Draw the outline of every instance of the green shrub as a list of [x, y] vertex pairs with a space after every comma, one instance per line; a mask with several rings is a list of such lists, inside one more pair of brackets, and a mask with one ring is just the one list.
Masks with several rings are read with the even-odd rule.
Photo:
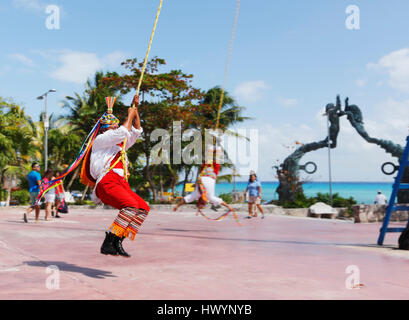
[[14, 199], [18, 201], [20, 205], [24, 204], [28, 204], [30, 199], [30, 195], [28, 191], [26, 190], [19, 190], [17, 191], [13, 191], [11, 195], [12, 199]]
[[151, 196], [151, 192], [149, 188], [139, 188], [135, 190], [133, 188], [133, 191], [143, 199], [148, 201], [154, 197]]
[[231, 193], [228, 193], [224, 194], [220, 194], [219, 196], [225, 203], [229, 204], [233, 203], [233, 197]]
[[90, 206], [94, 205], [94, 202], [91, 200], [82, 200], [78, 199], [80, 200], [76, 200], [74, 204], [77, 205], [92, 205]]
[[[333, 194], [333, 207], [345, 207], [352, 210], [352, 206], [356, 204], [357, 204], [357, 202], [353, 197], [345, 198], [341, 197], [338, 193], [334, 193], [336, 194]], [[329, 204], [330, 204], [330, 194], [328, 193], [323, 194], [321, 193], [317, 193], [316, 199], [319, 200], [316, 202], [323, 202]]]
[[[297, 193], [295, 197], [295, 202], [287, 202], [283, 204], [283, 208], [308, 208], [314, 204], [318, 202], [322, 202], [330, 205], [331, 201], [330, 200], [330, 193], [317, 193], [317, 195], [313, 197], [308, 197], [304, 195], [306, 194], [301, 193]], [[347, 208], [347, 212], [351, 215], [353, 212], [351, 207], [358, 203], [353, 197], [345, 198], [341, 197], [338, 193], [333, 193], [333, 202], [332, 207], [341, 208]]]
[[317, 202], [314, 198], [307, 197], [304, 193], [298, 193], [295, 195], [295, 199], [294, 202], [287, 202], [283, 204], [283, 207], [286, 208], [307, 208]]

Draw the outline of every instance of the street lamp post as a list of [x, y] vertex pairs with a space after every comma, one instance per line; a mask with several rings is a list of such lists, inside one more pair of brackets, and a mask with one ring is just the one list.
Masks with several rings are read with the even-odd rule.
[[330, 153], [331, 148], [330, 129], [329, 118], [329, 114], [332, 109], [334, 109], [333, 106], [332, 108], [328, 108], [328, 109], [324, 115], [325, 116], [327, 117], [327, 130], [328, 138], [327, 136], [328, 148], [328, 158], [329, 178], [329, 184], [330, 198], [330, 202], [331, 208], [333, 205], [333, 201], [332, 186], [332, 182], [331, 163], [331, 151]]
[[43, 116], [44, 130], [44, 170], [47, 171], [48, 167], [48, 138], [49, 122], [47, 110], [47, 99], [48, 93], [55, 92], [57, 91], [55, 89], [51, 89], [45, 93], [37, 98], [39, 100], [43, 100], [44, 98], [45, 106], [45, 111]]
[[236, 178], [235, 180], [237, 173], [237, 171], [235, 167], [234, 166], [232, 171], [233, 177], [233, 192], [236, 192]]

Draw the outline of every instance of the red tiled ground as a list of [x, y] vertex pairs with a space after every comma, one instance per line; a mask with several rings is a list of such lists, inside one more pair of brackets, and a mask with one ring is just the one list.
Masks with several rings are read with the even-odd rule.
[[[152, 211], [134, 242], [124, 241], [124, 247], [132, 255], [131, 259], [100, 255], [99, 249], [104, 237], [104, 229], [109, 226], [116, 214], [114, 210], [71, 209], [70, 213], [50, 222], [42, 221], [34, 223], [31, 216], [28, 225], [22, 222], [22, 208], [1, 208], [0, 216], [0, 299], [407, 299], [409, 290], [409, 252], [395, 250], [398, 234], [386, 234], [386, 247], [380, 248], [375, 245], [380, 224], [355, 224], [345, 221], [287, 217], [267, 215], [265, 219], [242, 220], [243, 226], [239, 228], [231, 216], [220, 222], [209, 221], [190, 212], [177, 213]], [[360, 289], [347, 289], [345, 283], [348, 276], [345, 269], [350, 265], [357, 265], [360, 271], [360, 282], [365, 285]], [[46, 273], [49, 265], [56, 265], [59, 269], [59, 289], [48, 289], [46, 284], [55, 273]]]

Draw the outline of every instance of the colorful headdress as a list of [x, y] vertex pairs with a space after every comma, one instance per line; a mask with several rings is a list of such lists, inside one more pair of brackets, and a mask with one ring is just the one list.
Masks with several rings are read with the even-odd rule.
[[108, 105], [107, 113], [102, 116], [101, 123], [101, 128], [106, 128], [114, 124], [119, 124], [119, 119], [115, 117], [112, 113], [114, 104], [116, 99], [116, 97], [106, 97], [107, 107]]
[[106, 128], [114, 124], [118, 124], [119, 123], [119, 119], [114, 116], [113, 114], [108, 114], [103, 115], [101, 121], [101, 128]]

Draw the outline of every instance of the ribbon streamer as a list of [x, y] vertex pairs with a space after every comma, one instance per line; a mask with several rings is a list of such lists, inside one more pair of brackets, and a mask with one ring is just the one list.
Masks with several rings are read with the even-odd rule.
[[199, 213], [208, 220], [216, 221], [220, 221], [227, 217], [228, 216], [230, 212], [232, 212], [235, 219], [239, 226], [242, 226], [239, 220], [237, 215], [234, 211], [230, 210], [229, 210], [225, 213], [224, 213], [220, 216], [216, 218], [211, 218], [209, 217], [200, 210], [202, 209], [198, 209], [197, 213], [198, 212]]
[[113, 107], [115, 103], [116, 99], [116, 97], [107, 97], [105, 98], [108, 108], [108, 114], [112, 114], [113, 110]]
[[97, 121], [97, 122], [85, 140], [76, 158], [70, 165], [57, 179], [51, 180], [48, 184], [49, 186], [41, 191], [39, 195], [37, 196], [35, 205], [38, 205], [43, 196], [49, 191], [58, 186], [59, 182], [63, 179], [74, 170], [76, 169], [83, 159], [86, 154], [90, 151], [94, 141], [98, 133], [100, 127], [100, 123], [102, 118], [106, 113]]

